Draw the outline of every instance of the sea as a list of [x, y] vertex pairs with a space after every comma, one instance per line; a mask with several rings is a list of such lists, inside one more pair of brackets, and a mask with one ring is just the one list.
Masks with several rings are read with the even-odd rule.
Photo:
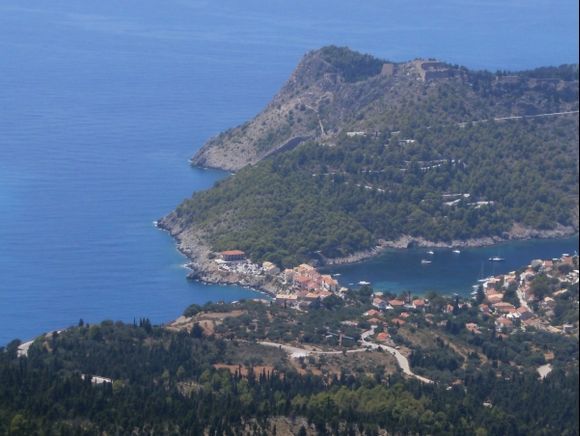
[[[175, 249], [174, 241], [152, 224], [194, 192], [209, 188], [228, 173], [189, 167], [188, 158], [211, 136], [251, 118], [269, 102], [305, 52], [327, 44], [343, 45], [395, 61], [431, 56], [476, 69], [513, 70], [578, 62], [578, 1], [561, 0], [442, 0], [435, 2], [407, 0], [353, 2], [344, 0], [288, 1], [116, 0], [1, 0], [0, 5], [0, 346], [16, 338], [27, 340], [44, 332], [75, 325], [80, 319], [92, 323], [106, 319], [128, 321], [145, 317], [158, 324], [176, 318], [188, 304], [261, 297], [258, 293], [239, 287], [206, 285], [186, 280], [185, 258]], [[427, 268], [420, 265], [421, 251], [392, 252], [368, 262], [336, 269], [346, 283], [368, 280], [383, 288], [467, 292], [489, 254], [501, 249], [510, 270], [534, 257], [549, 257], [578, 248], [578, 238], [565, 240], [517, 243], [491, 248], [466, 250], [458, 256], [438, 251]]]

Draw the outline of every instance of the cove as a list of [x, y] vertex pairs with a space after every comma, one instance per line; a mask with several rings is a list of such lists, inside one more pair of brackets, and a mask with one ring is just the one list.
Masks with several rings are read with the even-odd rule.
[[[361, 281], [370, 282], [374, 289], [396, 293], [409, 290], [415, 295], [422, 295], [430, 291], [447, 294], [469, 295], [478, 280], [495, 274], [501, 274], [522, 268], [533, 259], [548, 259], [560, 256], [564, 253], [572, 254], [578, 250], [579, 242], [578, 235], [570, 238], [537, 240], [514, 241], [486, 247], [462, 249], [458, 255], [450, 249], [433, 249], [433, 254], [429, 254], [427, 248], [389, 249], [375, 258], [359, 263], [325, 269], [332, 274], [341, 274], [337, 277], [342, 286], [355, 286]], [[489, 257], [504, 257], [503, 262], [490, 262]], [[429, 260], [429, 264], [422, 263], [421, 260]]]

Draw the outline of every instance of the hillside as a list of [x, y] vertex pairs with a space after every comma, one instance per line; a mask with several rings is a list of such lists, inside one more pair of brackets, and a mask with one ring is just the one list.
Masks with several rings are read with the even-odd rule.
[[543, 68], [518, 74], [475, 72], [437, 62], [421, 61], [393, 64], [332, 46], [307, 55], [275, 99], [255, 119], [210, 141], [193, 159], [196, 164], [242, 170], [208, 191], [195, 194], [159, 223], [181, 241], [181, 248], [193, 258], [211, 250], [244, 249], [254, 261], [269, 260], [286, 267], [309, 259], [323, 262], [382, 244], [406, 246], [409, 242], [431, 245], [484, 245], [504, 239], [565, 235], [578, 231], [578, 109], [578, 67]]
[[331, 46], [308, 53], [299, 64], [287, 82], [262, 112], [253, 119], [240, 126], [228, 130], [209, 140], [192, 159], [192, 165], [237, 170], [248, 164], [253, 164], [273, 153], [286, 150], [310, 139], [332, 144], [337, 134], [347, 131], [390, 131], [438, 124], [517, 115], [530, 115], [578, 108], [578, 66], [548, 67], [514, 74], [506, 72], [496, 74], [472, 70], [439, 62], [419, 59], [403, 63], [389, 62], [343, 48]]
[[[463, 304], [450, 314], [441, 310], [453, 301], [434, 295], [428, 308], [407, 313], [407, 326], [392, 313], [379, 314], [380, 331], [370, 339], [361, 336], [369, 327], [372, 289], [365, 287], [350, 291], [344, 298], [330, 297], [304, 311], [251, 301], [226, 304], [191, 305], [179, 319], [165, 326], [154, 326], [145, 318], [131, 325], [109, 321], [88, 325], [81, 320], [78, 326], [38, 337], [22, 354], [18, 339], [0, 349], [0, 434], [17, 435], [48, 434], [102, 435], [106, 434], [311, 435], [442, 434], [539, 435], [550, 434], [573, 435], [578, 433], [578, 382], [577, 337], [536, 331], [501, 334], [494, 329], [494, 322], [476, 309]], [[432, 378], [437, 383], [421, 382], [399, 368], [387, 345], [373, 342], [387, 335], [401, 344], [400, 351], [407, 354], [413, 370]], [[542, 380], [538, 377], [538, 366], [547, 364], [552, 369]], [[310, 350], [305, 357], [288, 354], [297, 347]], [[347, 336], [342, 343], [328, 332], [344, 331]], [[468, 331], [468, 325], [477, 325], [478, 334]]]

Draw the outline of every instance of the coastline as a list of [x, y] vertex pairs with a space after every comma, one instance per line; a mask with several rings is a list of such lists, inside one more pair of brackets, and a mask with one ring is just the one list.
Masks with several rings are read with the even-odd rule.
[[379, 240], [378, 244], [374, 247], [366, 250], [362, 250], [343, 257], [333, 258], [324, 258], [324, 266], [343, 265], [358, 263], [372, 258], [378, 256], [388, 249], [427, 248], [445, 248], [449, 249], [486, 247], [514, 241], [567, 238], [578, 234], [578, 230], [572, 227], [567, 227], [559, 225], [554, 229], [548, 230], [540, 230], [523, 227], [515, 224], [513, 228], [502, 236], [494, 236], [478, 238], [472, 238], [464, 240], [453, 240], [449, 242], [439, 242], [431, 241], [421, 237], [415, 237], [408, 235], [404, 235], [395, 240]]
[[189, 261], [185, 266], [190, 272], [186, 275], [187, 279], [197, 281], [204, 284], [225, 285], [231, 285], [243, 287], [270, 297], [275, 297], [277, 289], [275, 282], [267, 277], [256, 277], [252, 279], [232, 272], [226, 273], [218, 269], [217, 265], [210, 259], [211, 250], [203, 240], [202, 232], [184, 231], [180, 228], [170, 224], [170, 222], [174, 224], [173, 213], [153, 223], [155, 227], [170, 234], [176, 242], [176, 247], [179, 252], [186, 257]]
[[[275, 297], [276, 293], [283, 290], [275, 280], [266, 276], [249, 276], [220, 270], [213, 260], [212, 251], [204, 239], [203, 231], [182, 227], [177, 216], [173, 212], [154, 223], [157, 228], [166, 231], [175, 239], [177, 249], [190, 261], [185, 265], [190, 271], [186, 278], [206, 284], [232, 285], [244, 287], [266, 295], [270, 297]], [[365, 261], [378, 256], [388, 249], [404, 249], [417, 247], [426, 248], [473, 248], [491, 246], [508, 242], [539, 239], [556, 239], [570, 237], [578, 234], [577, 228], [560, 226], [550, 230], [540, 230], [527, 228], [519, 225], [514, 225], [512, 229], [501, 236], [455, 240], [448, 242], [435, 242], [419, 237], [404, 235], [395, 240], [380, 240], [375, 247], [338, 258], [330, 258], [322, 257], [321, 267], [353, 264]]]

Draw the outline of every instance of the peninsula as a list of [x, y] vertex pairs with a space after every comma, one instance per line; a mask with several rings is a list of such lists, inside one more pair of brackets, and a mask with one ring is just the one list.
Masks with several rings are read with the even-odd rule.
[[[180, 250], [190, 258], [193, 278], [239, 284], [234, 275], [216, 274], [212, 260], [223, 250], [242, 250], [253, 263], [271, 262], [279, 268], [293, 268], [302, 263], [318, 265], [356, 261], [378, 254], [383, 247], [431, 246], [450, 247], [490, 245], [504, 240], [567, 236], [578, 232], [578, 65], [540, 68], [516, 73], [476, 71], [430, 59], [394, 63], [338, 47], [327, 47], [308, 53], [273, 100], [255, 118], [208, 141], [192, 159], [192, 164], [237, 171], [208, 191], [196, 193], [159, 222], [159, 227], [167, 230], [178, 240]], [[269, 289], [269, 284], [240, 282], [244, 285]]]

